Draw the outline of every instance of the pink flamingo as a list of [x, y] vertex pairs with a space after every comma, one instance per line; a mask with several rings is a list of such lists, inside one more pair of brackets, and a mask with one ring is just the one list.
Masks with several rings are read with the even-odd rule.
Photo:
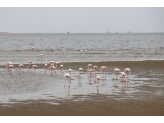
[[51, 53], [53, 51], [53, 47], [50, 47]]
[[29, 62], [29, 66], [28, 66], [27, 65], [27, 69], [28, 71], [28, 67], [33, 68], [32, 67], [32, 65], [33, 61], [31, 59]]
[[13, 73], [12, 72], [11, 68], [15, 67], [13, 65], [9, 65], [9, 74]]
[[19, 64], [19, 68], [17, 72], [17, 75], [19, 70], [21, 71], [21, 68], [23, 68], [23, 74], [24, 72], [24, 65], [23, 64]]
[[87, 53], [87, 50], [85, 48], [85, 53]]
[[106, 66], [102, 66], [101, 69], [101, 70], [99, 74], [101, 74], [102, 71], [104, 75], [105, 72], [105, 79], [106, 77], [106, 70], [104, 70], [108, 68]]
[[50, 66], [51, 68], [51, 64], [55, 63], [53, 62], [55, 61], [50, 61]]
[[88, 69], [86, 70], [87, 74], [90, 68], [91, 70], [91, 66], [94, 66], [92, 64], [88, 64]]
[[36, 74], [36, 67], [39, 67], [37, 65], [33, 65], [32, 68], [32, 74], [33, 72], [33, 68], [35, 71]]
[[100, 76], [97, 76], [97, 82], [96, 86], [99, 86]]
[[73, 70], [69, 69], [69, 72], [71, 76], [71, 71]]
[[45, 61], [45, 52], [43, 52], [44, 58]]
[[9, 65], [12, 65], [12, 62], [7, 62], [6, 65], [6, 71], [9, 67]]
[[51, 67], [49, 67], [49, 72], [51, 69], [51, 76], [53, 73], [54, 70], [54, 74], [55, 72], [57, 76], [56, 68], [53, 63], [52, 65], [51, 63]]
[[70, 88], [71, 82], [71, 78], [70, 80], [71, 76], [70, 74], [65, 74], [65, 78], [66, 77], [64, 86], [65, 88], [66, 81], [68, 78], [68, 85]]
[[61, 74], [64, 74], [63, 69], [63, 65], [60, 65], [61, 71], [60, 70]]
[[96, 70], [97, 66], [94, 66], [94, 70], [96, 74]]
[[34, 47], [32, 47], [32, 52], [34, 49]]
[[41, 58], [41, 62], [43, 60], [44, 62], [43, 56], [45, 55], [41, 54], [40, 53]]
[[58, 71], [58, 65], [60, 65], [60, 62], [56, 62], [56, 67]]
[[79, 77], [81, 73], [82, 70], [83, 72], [83, 69], [81, 68], [79, 68], [79, 72], [77, 76], [79, 79]]
[[82, 56], [83, 51], [84, 50], [80, 50]]
[[[89, 69], [90, 76], [91, 76], [91, 72], [95, 71], [91, 69]], [[89, 79], [89, 76], [88, 77]]]
[[65, 50], [63, 50], [63, 54], [65, 54]]
[[[127, 82], [126, 75], [124, 72], [118, 72], [122, 75], [121, 79], [122, 77], [122, 82], [125, 81]], [[125, 79], [125, 80], [124, 81], [124, 79]]]
[[114, 75], [116, 75], [116, 81], [117, 79], [117, 75], [119, 75], [119, 71], [122, 71], [118, 68], [115, 68], [114, 71], [113, 79], [114, 79]]
[[127, 78], [129, 78], [129, 73], [130, 75], [130, 81], [131, 79], [130, 68], [127, 68], [123, 71], [127, 72]]
[[44, 73], [46, 71], [47, 73], [47, 64], [45, 64], [45, 66]]

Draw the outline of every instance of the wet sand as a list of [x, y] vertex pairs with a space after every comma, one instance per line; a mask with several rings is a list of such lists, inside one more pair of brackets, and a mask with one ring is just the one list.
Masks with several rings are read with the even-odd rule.
[[[1, 116], [163, 116], [164, 114], [164, 80], [164, 75], [163, 77], [164, 69], [164, 61], [152, 60], [154, 61], [131, 61], [97, 62], [85, 62], [61, 63], [64, 65], [64, 69], [68, 69], [70, 68], [76, 70], [81, 67], [86, 70], [89, 63], [96, 65], [100, 68], [102, 66], [107, 66], [108, 68], [107, 72], [113, 72], [113, 69], [117, 67], [123, 70], [128, 67], [132, 70], [130, 74], [135, 74], [138, 78], [145, 77], [150, 78], [149, 83], [151, 84], [137, 87], [141, 90], [145, 90], [145, 93], [139, 91], [134, 93], [132, 98], [127, 99], [123, 97], [129, 96], [123, 92], [121, 95], [103, 95], [105, 94], [88, 95], [87, 98], [81, 101], [76, 101], [76, 98], [79, 98], [83, 95], [77, 95], [70, 99], [56, 100], [51, 100], [53, 104], [47, 102], [46, 100], [33, 100], [21, 101], [13, 100], [13, 102], [19, 102], [14, 104], [5, 104], [1, 103], [0, 108], [1, 112], [0, 113]], [[39, 68], [44, 68], [44, 64], [38, 64]], [[151, 86], [150, 85], [154, 85], [158, 81], [159, 85]], [[5, 68], [5, 66], [1, 64], [0, 68]], [[159, 95], [158, 92], [157, 94], [158, 90], [162, 91]], [[16, 67], [19, 65], [13, 65]], [[152, 93], [146, 93], [150, 91]], [[157, 79], [155, 82], [154, 78]], [[28, 65], [25, 65], [25, 69], [26, 67]]]

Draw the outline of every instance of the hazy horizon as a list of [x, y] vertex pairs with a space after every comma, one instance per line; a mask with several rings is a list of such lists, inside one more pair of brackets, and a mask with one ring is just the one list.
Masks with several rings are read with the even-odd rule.
[[157, 33], [155, 32], [164, 33], [164, 16], [163, 18], [164, 12], [164, 7], [0, 7], [0, 12], [1, 20], [0, 27], [0, 32], [17, 33], [68, 33], [66, 32], [75, 33], [106, 33], [107, 31], [110, 33], [125, 33], [129, 32], [136, 33]]

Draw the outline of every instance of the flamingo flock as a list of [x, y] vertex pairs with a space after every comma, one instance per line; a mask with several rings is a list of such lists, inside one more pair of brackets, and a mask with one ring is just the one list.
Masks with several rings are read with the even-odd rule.
[[[105, 80], [106, 80], [106, 72], [107, 68], [106, 66], [102, 66], [100, 67], [100, 71], [98, 77], [96, 74], [97, 67], [96, 65], [94, 66], [91, 64], [89, 64], [88, 63], [86, 72], [89, 83], [89, 84], [93, 84], [90, 82], [92, 81], [92, 77], [94, 77], [94, 83], [96, 83], [96, 86], [99, 87], [99, 85], [104, 86], [105, 84], [106, 83], [100, 81]], [[120, 72], [122, 71], [118, 68], [116, 68], [114, 69], [113, 80], [118, 80], [119, 73], [122, 76], [120, 77], [122, 82], [126, 82], [126, 83], [130, 80], [131, 80], [130, 68], [125, 68], [124, 72]], [[58, 61], [57, 63], [56, 61], [56, 66], [54, 65], [54, 61], [50, 61], [49, 70], [50, 73], [51, 71], [51, 75], [56, 74], [54, 75], [58, 75], [58, 69], [60, 69], [61, 76], [62, 75], [64, 74], [63, 69], [64, 66]], [[69, 69], [68, 72], [70, 73], [66, 74], [65, 75], [65, 79], [64, 88], [67, 85], [69, 88], [71, 84], [71, 73], [72, 69]], [[27, 67], [27, 71], [29, 71], [30, 69], [31, 73], [37, 74], [36, 73], [36, 69], [38, 66], [33, 64], [33, 61], [31, 60], [27, 62], [30, 64]], [[12, 74], [12, 68], [14, 67], [12, 63], [10, 61], [6, 63], [6, 70], [8, 70], [9, 74]], [[19, 68], [16, 74], [21, 73], [22, 70], [20, 69], [23, 69], [23, 74], [24, 72], [24, 66], [23, 64], [19, 64]], [[80, 75], [82, 74], [83, 68], [79, 68], [79, 73], [78, 71], [77, 77], [79, 80], [80, 82]], [[42, 53], [44, 54], [40, 54], [41, 60], [41, 61], [45, 61], [45, 52]], [[49, 64], [44, 64], [44, 72], [47, 73], [48, 65]], [[35, 48], [30, 46], [30, 52], [34, 50], [34, 49]], [[52, 52], [53, 51], [53, 47], [50, 47], [50, 51]], [[83, 50], [80, 50], [82, 56], [83, 53]], [[63, 54], [65, 54], [65, 50], [63, 48]], [[87, 51], [85, 48], [85, 53], [86, 55]], [[92, 68], [93, 66], [93, 70]]]

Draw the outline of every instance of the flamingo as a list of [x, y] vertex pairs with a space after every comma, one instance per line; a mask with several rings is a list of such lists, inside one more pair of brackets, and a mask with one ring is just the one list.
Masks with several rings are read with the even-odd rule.
[[83, 51], [84, 50], [80, 50], [82, 56]]
[[69, 69], [69, 72], [71, 76], [71, 71], [73, 70]]
[[7, 62], [6, 65], [6, 70], [9, 69], [9, 65], [12, 65], [12, 62]]
[[32, 47], [32, 52], [34, 49], [34, 47]]
[[41, 54], [40, 53], [41, 59], [42, 60], [44, 59], [42, 57], [45, 55]]
[[100, 76], [97, 76], [97, 82], [96, 86], [100, 86], [99, 85]]
[[53, 51], [53, 47], [50, 47], [51, 53]]
[[11, 68], [15, 67], [13, 65], [9, 65], [9, 74], [11, 74], [12, 70], [11, 72]]
[[64, 86], [65, 88], [66, 81], [68, 78], [68, 85], [70, 88], [71, 81], [70, 77], [71, 79], [71, 75], [69, 74], [65, 74], [65, 78], [66, 77]]
[[116, 75], [116, 79], [117, 79], [117, 75], [119, 75], [119, 73], [117, 72], [122, 71], [118, 68], [115, 68], [114, 71], [113, 79], [114, 79], [114, 75]]
[[45, 64], [45, 66], [44, 73], [46, 71], [47, 73], [47, 64]]
[[[63, 65], [60, 65], [61, 71], [61, 75], [63, 70]], [[63, 73], [64, 75], [64, 72]]]
[[[91, 76], [91, 72], [95, 71], [91, 69], [89, 69], [90, 76]], [[88, 77], [89, 79], [89, 76]]]
[[50, 61], [50, 66], [51, 68], [51, 64], [55, 63], [53, 62], [55, 61]]
[[87, 53], [87, 50], [85, 48], [85, 53]]
[[106, 78], [106, 73], [105, 69], [107, 69], [107, 67], [106, 66], [102, 66], [101, 69], [100, 73], [99, 74], [102, 72], [103, 72], [103, 75], [105, 71], [105, 76]]
[[96, 70], [97, 66], [94, 66], [94, 70], [96, 74]]
[[65, 50], [63, 48], [63, 54], [65, 54]]
[[130, 81], [131, 79], [130, 68], [127, 68], [123, 71], [127, 72], [127, 78], [129, 78], [129, 73], [130, 75]]
[[45, 52], [43, 52], [44, 58], [45, 61]]
[[32, 68], [32, 74], [33, 72], [33, 68], [35, 71], [36, 74], [36, 67], [39, 67], [37, 65], [33, 65]]
[[88, 70], [92, 68], [90, 67], [94, 65], [91, 64], [88, 64], [88, 69], [86, 71], [88, 74]]
[[56, 73], [57, 76], [56, 69], [56, 67], [52, 65], [53, 66], [49, 67], [49, 72], [51, 68], [51, 76], [53, 73], [53, 69], [55, 74]]
[[81, 73], [82, 70], [83, 72], [83, 69], [81, 68], [79, 68], [79, 72], [77, 76], [79, 79], [79, 77]]
[[[24, 65], [23, 64], [19, 64], [19, 69], [17, 69], [21, 71], [22, 66], [23, 68], [23, 73], [24, 71]], [[18, 70], [17, 73], [18, 75]]]
[[56, 67], [58, 70], [58, 65], [60, 65], [60, 62], [56, 62]]
[[[126, 75], [124, 72], [118, 72], [122, 75], [121, 79], [122, 77], [122, 82], [125, 81], [127, 82]], [[125, 80], [124, 81], [124, 79], [125, 79]]]
[[32, 67], [32, 65], [33, 61], [31, 59], [29, 62], [29, 66], [28, 66], [27, 65], [27, 69], [28, 71], [28, 67], [33, 68]]

